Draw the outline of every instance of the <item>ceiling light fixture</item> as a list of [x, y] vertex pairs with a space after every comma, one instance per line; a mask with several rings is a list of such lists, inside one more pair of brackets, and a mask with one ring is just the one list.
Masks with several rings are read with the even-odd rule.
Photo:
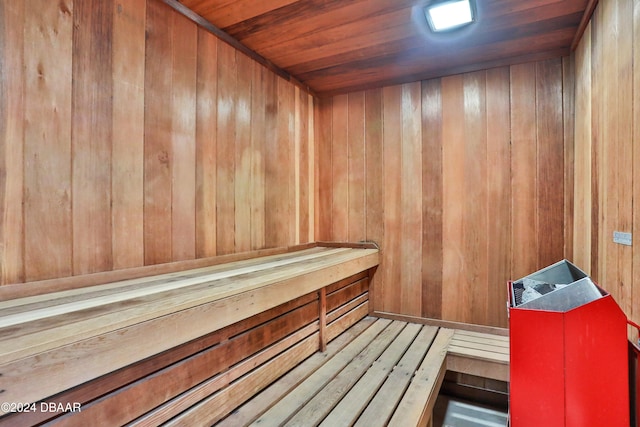
[[470, 24], [475, 21], [475, 14], [473, 0], [448, 0], [444, 1], [437, 1], [425, 7], [425, 14], [430, 27], [433, 32], [441, 32], [453, 30]]

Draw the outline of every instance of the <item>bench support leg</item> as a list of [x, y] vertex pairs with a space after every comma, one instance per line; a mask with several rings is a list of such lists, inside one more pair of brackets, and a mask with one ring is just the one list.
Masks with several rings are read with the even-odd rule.
[[319, 292], [319, 350], [322, 352], [326, 352], [327, 346], [327, 331], [326, 312], [327, 308], [326, 293], [326, 288], [322, 288]]

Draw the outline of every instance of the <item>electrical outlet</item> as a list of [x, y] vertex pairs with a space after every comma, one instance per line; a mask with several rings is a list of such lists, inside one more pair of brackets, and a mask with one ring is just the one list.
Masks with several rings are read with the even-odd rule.
[[622, 245], [631, 246], [632, 244], [632, 233], [628, 232], [626, 232], [614, 231], [613, 235], [613, 239], [614, 243], [617, 243]]

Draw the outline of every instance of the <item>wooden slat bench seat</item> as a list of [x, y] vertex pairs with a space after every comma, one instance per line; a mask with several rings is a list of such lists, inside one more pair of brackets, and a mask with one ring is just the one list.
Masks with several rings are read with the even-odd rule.
[[[30, 425], [52, 420], [61, 425], [157, 425], [198, 404], [208, 408], [221, 406], [229, 411], [252, 395], [320, 349], [329, 341], [369, 313], [368, 298], [369, 275], [378, 262], [378, 249], [364, 245], [338, 246], [317, 244], [303, 249], [183, 271], [0, 301], [0, 401], [24, 404], [39, 402], [35, 412], [0, 416], [0, 425]], [[42, 413], [39, 403], [43, 403], [82, 403], [82, 413]]]
[[351, 426], [383, 426], [387, 425], [406, 426], [423, 425], [428, 419], [445, 372], [447, 350], [453, 331], [436, 327], [368, 317], [358, 324], [359, 330], [348, 343], [337, 341], [329, 344], [326, 357], [322, 364], [313, 361], [284, 377], [282, 381], [293, 386], [289, 390], [277, 383], [260, 394], [218, 424], [222, 426], [252, 425], [257, 426]]
[[447, 368], [452, 371], [473, 375], [479, 377], [509, 382], [509, 338], [506, 336], [456, 329], [453, 336], [449, 347], [447, 361]]
[[[478, 374], [478, 363], [496, 364], [502, 369], [504, 358], [503, 344], [506, 337], [379, 318], [367, 317], [329, 344], [325, 355], [319, 354], [309, 359], [219, 422], [217, 426], [233, 427], [245, 425], [260, 426], [420, 426], [429, 425], [433, 408], [447, 368], [470, 374]], [[481, 365], [491, 378], [502, 375]], [[490, 346], [496, 339], [497, 351]]]

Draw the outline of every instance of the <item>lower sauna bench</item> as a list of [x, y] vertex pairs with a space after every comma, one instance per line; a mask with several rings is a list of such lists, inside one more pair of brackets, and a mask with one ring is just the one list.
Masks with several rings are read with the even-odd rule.
[[385, 426], [431, 426], [432, 412], [447, 370], [473, 375], [481, 373], [485, 378], [508, 381], [508, 337], [491, 334], [451, 329], [368, 316], [347, 330], [328, 345], [325, 353], [316, 353], [215, 425], [230, 427], [249, 425], [256, 426], [362, 426], [366, 427]]
[[[318, 244], [259, 253], [257, 257], [223, 257], [212, 265], [153, 276], [106, 282], [102, 280], [122, 273], [99, 275], [103, 283], [37, 295], [18, 295], [21, 284], [0, 288], [0, 403], [0, 426], [54, 425], [59, 426], [103, 426], [212, 425], [309, 357], [326, 357], [317, 351], [328, 349], [327, 344], [369, 314], [369, 282], [373, 270], [378, 264], [379, 251], [375, 246]], [[23, 285], [27, 293], [34, 289], [32, 283]], [[77, 284], [84, 278], [71, 278], [70, 282]], [[86, 282], [95, 282], [95, 276], [88, 276]], [[49, 282], [40, 285], [51, 287]]]

